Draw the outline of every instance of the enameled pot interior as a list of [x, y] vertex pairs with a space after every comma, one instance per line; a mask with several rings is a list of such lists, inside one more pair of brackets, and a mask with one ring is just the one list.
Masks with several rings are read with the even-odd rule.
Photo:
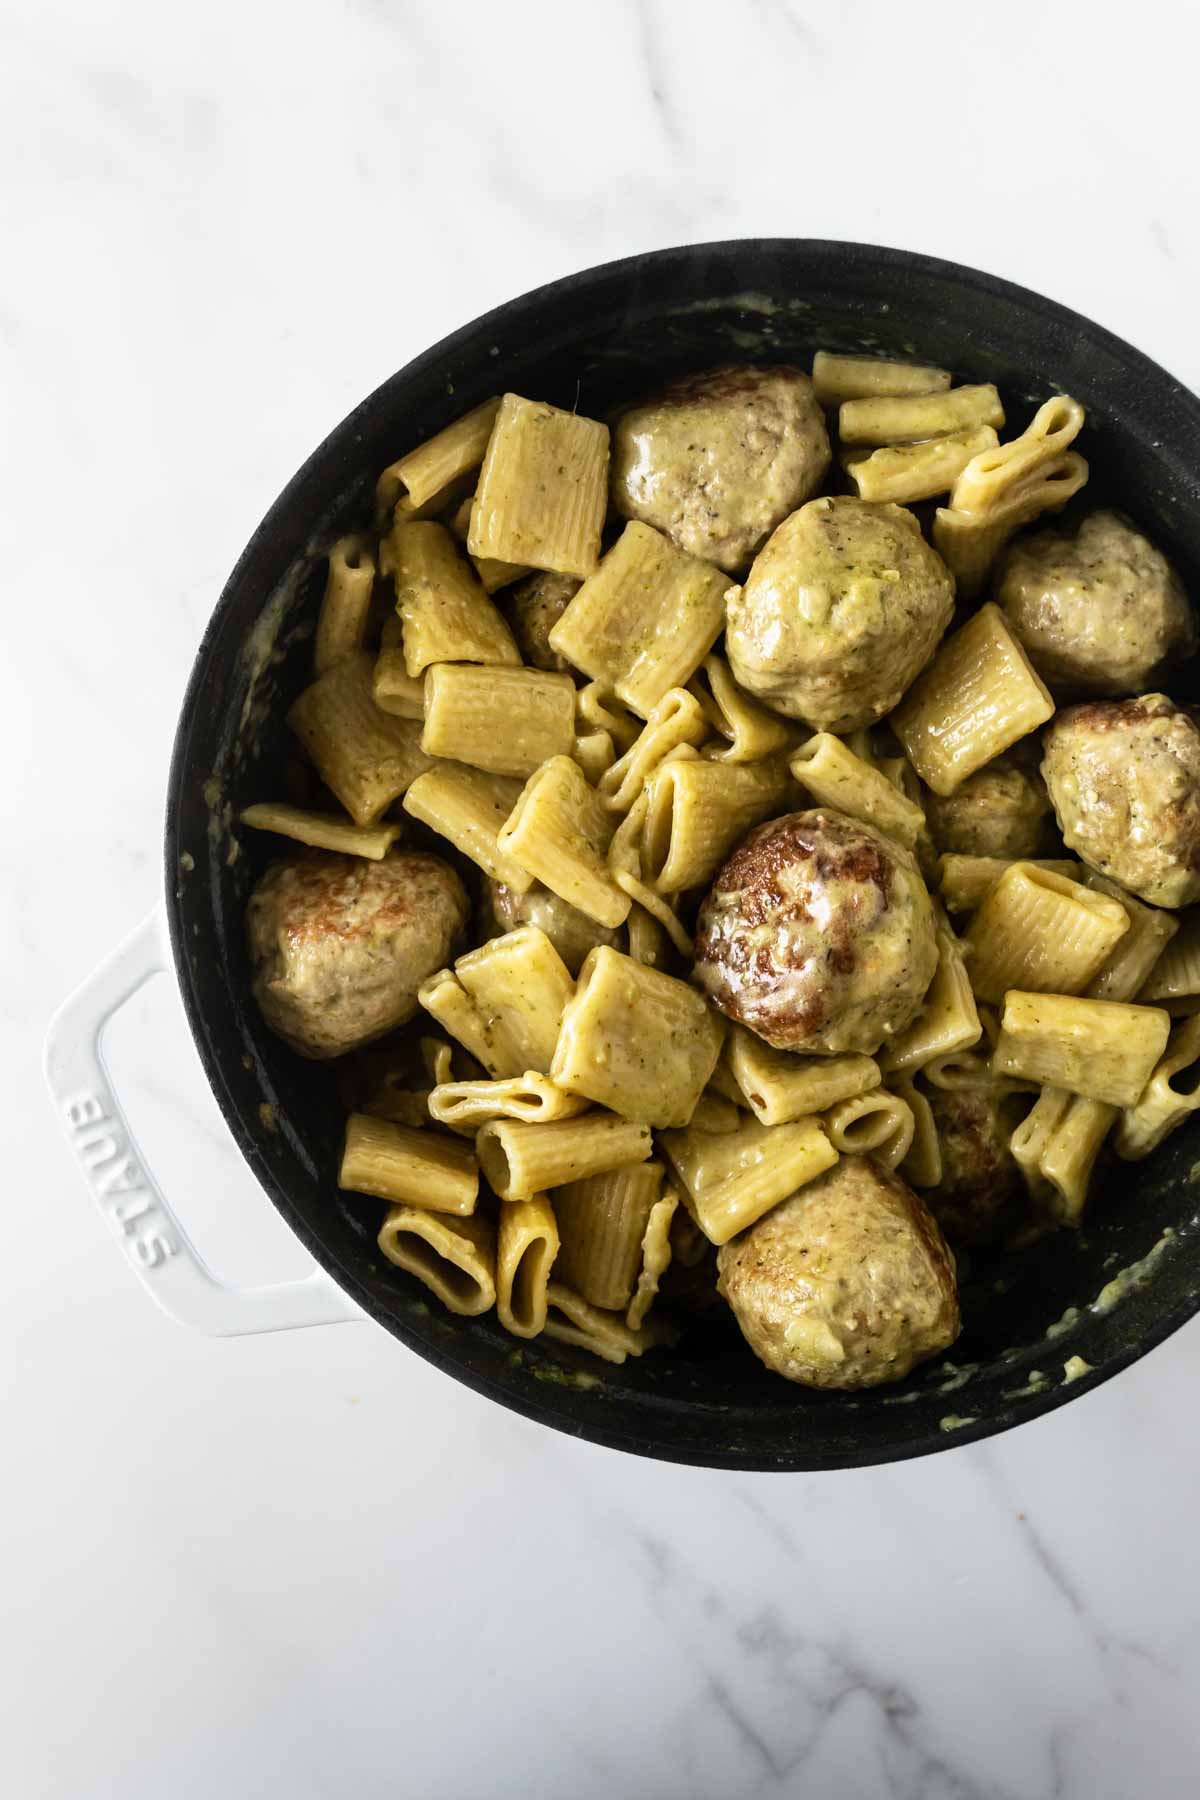
[[[861, 1464], [936, 1450], [1013, 1424], [1057, 1404], [1131, 1361], [1196, 1310], [1200, 1121], [1182, 1129], [1147, 1163], [1109, 1167], [1078, 1233], [1061, 1232], [1016, 1256], [971, 1254], [962, 1267], [963, 1336], [950, 1353], [894, 1388], [845, 1397], [796, 1389], [757, 1367], [722, 1306], [704, 1315], [679, 1346], [615, 1368], [555, 1344], [512, 1340], [491, 1316], [469, 1322], [449, 1316], [376, 1251], [379, 1203], [338, 1193], [335, 1174], [343, 1121], [330, 1068], [303, 1062], [264, 1029], [250, 996], [241, 918], [250, 888], [278, 843], [233, 826], [244, 804], [283, 796], [287, 701], [310, 679], [311, 637], [324, 576], [320, 553], [334, 535], [368, 517], [374, 476], [388, 461], [502, 387], [596, 416], [674, 373], [728, 359], [809, 362], [816, 347], [874, 351], [949, 365], [959, 379], [996, 381], [1016, 427], [1054, 390], [1073, 392], [1089, 411], [1084, 448], [1094, 471], [1086, 499], [1116, 501], [1175, 557], [1194, 595], [1200, 590], [1200, 405], [1160, 369], [1092, 325], [1024, 291], [950, 265], [870, 247], [783, 240], [664, 252], [597, 269], [523, 298], [457, 333], [386, 383], [328, 438], [274, 506], [231, 577], [198, 656], [177, 739], [168, 799], [167, 890], [179, 977], [201, 1055], [235, 1136], [272, 1199], [315, 1256], [389, 1331], [468, 1384], [548, 1424], [633, 1451], [718, 1466], [808, 1468]], [[1063, 1362], [1079, 1355], [1093, 1371], [1068, 1385]]]

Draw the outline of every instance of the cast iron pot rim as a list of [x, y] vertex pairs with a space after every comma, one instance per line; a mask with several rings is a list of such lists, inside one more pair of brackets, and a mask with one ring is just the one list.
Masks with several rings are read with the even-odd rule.
[[650, 1444], [640, 1434], [608, 1425], [601, 1407], [585, 1426], [532, 1397], [513, 1394], [503, 1382], [463, 1366], [377, 1303], [354, 1269], [346, 1265], [294, 1210], [285, 1188], [264, 1168], [227, 1085], [223, 1063], [210, 1040], [204, 1006], [186, 958], [176, 879], [178, 864], [178, 796], [186, 776], [185, 747], [197, 709], [205, 703], [204, 673], [209, 651], [262, 542], [271, 537], [300, 491], [334, 470], [340, 445], [355, 437], [357, 422], [370, 414], [386, 387], [426, 373], [471, 344], [481, 333], [519, 319], [532, 303], [548, 301], [626, 272], [701, 259], [716, 263], [746, 256], [804, 252], [816, 260], [825, 256], [850, 269], [863, 263], [942, 280], [1019, 305], [1098, 345], [1146, 379], [1148, 404], [1157, 396], [1190, 413], [1200, 434], [1200, 400], [1162, 366], [1123, 339], [1079, 313], [1028, 288], [974, 268], [916, 252], [852, 241], [796, 238], [736, 238], [643, 252], [593, 266], [533, 289], [464, 324], [394, 372], [334, 427], [294, 474], [263, 517], [227, 579], [198, 646], [176, 730], [168, 779], [165, 839], [166, 908], [173, 959], [188, 1022], [207, 1077], [236, 1144], [278, 1211], [312, 1256], [374, 1321], [440, 1371], [506, 1408], [570, 1436], [651, 1459], [704, 1468], [791, 1473], [872, 1466], [933, 1454], [994, 1436], [1072, 1402], [1142, 1358], [1200, 1311], [1200, 1286], [1144, 1330], [1136, 1344], [1111, 1352], [1084, 1376], [1011, 1402], [1002, 1419], [982, 1419], [946, 1434], [925, 1432], [899, 1444], [874, 1447], [866, 1460], [851, 1452], [817, 1454], [798, 1463], [788, 1451], [773, 1460], [763, 1453]]

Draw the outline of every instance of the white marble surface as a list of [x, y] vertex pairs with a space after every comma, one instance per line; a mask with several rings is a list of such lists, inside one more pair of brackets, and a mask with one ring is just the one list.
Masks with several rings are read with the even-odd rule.
[[[0, 292], [0, 527], [7, 584], [0, 708], [4, 761], [4, 1167], [0, 1323], [5, 1455], [0, 1466], [0, 1790], [18, 1800], [249, 1800], [253, 1796], [775, 1796], [921, 1800], [1159, 1800], [1196, 1793], [1200, 1746], [1196, 1560], [1198, 1324], [1093, 1396], [1003, 1439], [913, 1465], [818, 1477], [739, 1477], [655, 1466], [561, 1438], [488, 1407], [367, 1324], [233, 1342], [193, 1337], [154, 1310], [122, 1266], [57, 1137], [36, 1066], [48, 1012], [155, 900], [166, 755], [192, 652], [227, 569], [269, 501], [324, 430], [409, 354], [497, 301], [572, 268], [659, 244], [762, 232], [841, 236], [922, 248], [1004, 273], [1082, 308], [1200, 386], [1194, 28], [1173, 4], [925, 5], [729, 3], [505, 4], [218, 0], [186, 10], [137, 0], [0, 4], [0, 173], [6, 253]], [[232, 1151], [164, 981], [113, 1032], [115, 1071], [136, 1088], [135, 1120], [210, 1255], [231, 1275], [269, 1280], [304, 1261]]]

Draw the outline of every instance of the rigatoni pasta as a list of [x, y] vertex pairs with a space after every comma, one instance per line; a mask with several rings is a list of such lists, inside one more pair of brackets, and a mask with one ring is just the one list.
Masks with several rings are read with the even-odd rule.
[[559, 1251], [559, 1234], [554, 1210], [545, 1195], [536, 1195], [527, 1200], [502, 1203], [497, 1230], [496, 1269], [496, 1308], [500, 1324], [513, 1335], [529, 1339], [538, 1336], [546, 1324], [550, 1275]]
[[674, 759], [656, 767], [647, 784], [648, 796], [641, 841], [641, 877], [654, 891], [670, 896], [709, 882], [722, 860], [749, 828], [779, 811], [791, 787], [787, 766], [779, 762], [735, 764], [697, 759]]
[[831, 806], [882, 831], [912, 849], [925, 825], [923, 810], [881, 772], [855, 754], [841, 739], [827, 732], [818, 733], [792, 755], [789, 766], [796, 780], [806, 787], [818, 804]]
[[736, 1024], [730, 1031], [724, 1054], [727, 1066], [746, 1105], [763, 1126], [778, 1126], [823, 1112], [842, 1101], [852, 1099], [881, 1085], [880, 1066], [869, 1056], [851, 1053], [833, 1056], [804, 1056], [776, 1050], [744, 1027]]
[[532, 885], [533, 875], [500, 847], [499, 836], [522, 794], [522, 782], [517, 778], [492, 774], [458, 763], [440, 762], [417, 777], [404, 795], [404, 810], [454, 846], [490, 876], [520, 894]]
[[993, 1057], [993, 1070], [997, 1075], [1022, 1077], [1121, 1107], [1135, 1106], [1165, 1048], [1170, 1027], [1170, 1016], [1159, 1009], [1069, 996], [1012, 991], [1006, 995], [1000, 1036]]
[[913, 442], [985, 427], [1000, 427], [1006, 422], [998, 392], [993, 384], [980, 384], [918, 395], [864, 397], [843, 402], [839, 410], [839, 435], [844, 444], [890, 445]]
[[632, 902], [610, 873], [607, 858], [615, 821], [570, 756], [552, 756], [530, 777], [497, 837], [499, 849], [532, 877], [598, 924], [612, 928], [624, 923]]
[[973, 916], [965, 937], [971, 956], [971, 981], [977, 996], [998, 1004], [1009, 989], [1066, 994], [1082, 993], [1129, 930], [1129, 914], [1117, 900], [1080, 883], [1028, 863], [1014, 862], [1003, 872]]
[[487, 594], [473, 569], [461, 556], [449, 530], [434, 521], [399, 525], [393, 530], [391, 565], [398, 613], [403, 625], [403, 644], [406, 672], [415, 679], [433, 664], [448, 662], [520, 666], [521, 658], [509, 627]]
[[451, 1313], [473, 1318], [490, 1311], [495, 1303], [496, 1225], [484, 1216], [451, 1218], [413, 1205], [391, 1206], [378, 1233], [378, 1248], [391, 1263], [420, 1280]]
[[690, 1130], [664, 1132], [659, 1142], [679, 1181], [685, 1204], [710, 1243], [723, 1244], [761, 1218], [767, 1211], [833, 1165], [838, 1155], [819, 1119], [809, 1118], [772, 1128], [763, 1127], [755, 1118], [746, 1118], [736, 1132], [715, 1134]]
[[842, 457], [842, 463], [860, 498], [871, 502], [907, 505], [949, 492], [961, 473], [978, 453], [998, 445], [997, 432], [989, 426], [981, 427], [909, 444], [884, 445], [871, 451], [852, 452]]
[[554, 1054], [561, 1018], [574, 990], [574, 983], [563, 961], [545, 933], [536, 926], [525, 926], [488, 941], [457, 959], [453, 971], [489, 1027], [492, 1041], [504, 1058], [525, 1073], [547, 1074]]
[[427, 1131], [416, 1131], [364, 1114], [352, 1114], [348, 1121], [338, 1181], [341, 1188], [374, 1195], [392, 1202], [466, 1216], [474, 1211], [479, 1187], [478, 1168], [473, 1152], [455, 1140]]
[[939, 795], [950, 794], [963, 780], [1053, 716], [1054, 702], [998, 607], [988, 603], [948, 639], [893, 714], [891, 724], [917, 774]]
[[461, 663], [437, 663], [426, 672], [422, 748], [429, 758], [448, 758], [495, 774], [528, 777], [551, 758], [570, 755], [574, 741], [575, 692], [569, 676], [525, 668], [480, 667]]
[[420, 723], [388, 715], [377, 707], [372, 696], [373, 659], [363, 651], [341, 660], [301, 693], [288, 712], [288, 721], [325, 783], [358, 826], [373, 825], [385, 811], [431, 763], [432, 757], [422, 749]]
[[628, 1119], [661, 1128], [686, 1125], [717, 1063], [724, 1031], [695, 988], [603, 945], [590, 952], [581, 969], [575, 993], [564, 1011], [550, 1074], [556, 1085], [582, 1095]]
[[583, 1178], [647, 1160], [653, 1151], [650, 1131], [643, 1125], [599, 1110], [550, 1123], [528, 1123], [496, 1119], [482, 1126], [475, 1141], [479, 1164], [495, 1192], [504, 1200], [523, 1199]]
[[327, 580], [318, 618], [314, 650], [314, 668], [317, 676], [364, 648], [376, 571], [376, 561], [370, 539], [360, 532], [338, 538], [329, 551]]
[[403, 827], [397, 822], [368, 826], [355, 825], [333, 814], [322, 814], [279, 803], [259, 803], [244, 809], [240, 815], [241, 823], [255, 830], [273, 832], [309, 846], [379, 860], [384, 857], [400, 835]]
[[609, 1310], [624, 1311], [632, 1299], [642, 1263], [643, 1242], [653, 1207], [660, 1197], [663, 1179], [662, 1164], [647, 1162], [574, 1181], [556, 1190], [555, 1206], [562, 1246], [555, 1276], [593, 1305]]
[[591, 578], [586, 579], [549, 633], [551, 647], [578, 668], [604, 684], [633, 711], [646, 719], [669, 690], [687, 683], [711, 649], [725, 622], [725, 594], [731, 585], [724, 573], [676, 548], [668, 539], [643, 523], [630, 522]]
[[589, 576], [597, 565], [607, 498], [609, 429], [596, 421], [509, 393], [502, 397], [485, 453], [472, 508], [467, 548], [474, 557], [494, 559], [581, 577]]
[[812, 378], [816, 398], [824, 405], [839, 405], [843, 401], [876, 397], [902, 397], [943, 392], [951, 386], [951, 371], [934, 366], [894, 361], [882, 358], [818, 351], [813, 357]]

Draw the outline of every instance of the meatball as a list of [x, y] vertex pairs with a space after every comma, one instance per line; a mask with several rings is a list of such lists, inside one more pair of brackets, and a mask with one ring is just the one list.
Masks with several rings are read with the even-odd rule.
[[627, 410], [613, 425], [611, 480], [613, 508], [624, 517], [644, 522], [668, 535], [679, 547], [732, 573], [741, 572], [775, 526], [818, 489], [831, 459], [824, 419], [807, 375], [790, 366], [727, 366], [682, 378], [655, 398]]
[[810, 1053], [873, 1052], [913, 1021], [934, 973], [937, 957], [932, 903], [911, 853], [873, 829], [829, 808], [789, 814], [754, 829], [724, 862], [700, 911], [695, 938], [695, 980], [725, 1015], [743, 1024], [777, 1049]]
[[576, 675], [575, 667], [549, 646], [549, 633], [581, 585], [577, 578], [553, 572], [536, 572], [514, 586], [507, 598], [508, 618], [525, 663], [543, 670]]
[[1200, 732], [1194, 712], [1158, 693], [1126, 701], [1089, 701], [1059, 712], [1045, 733], [1042, 771], [1064, 841], [1084, 860], [1151, 904], [1177, 909], [1200, 900]]
[[1044, 843], [1050, 805], [1040, 781], [1026, 774], [1002, 757], [963, 781], [950, 795], [939, 797], [930, 793], [924, 800], [927, 820], [938, 852], [1018, 859], [1037, 855]]
[[1023, 1191], [1020, 1172], [1008, 1145], [1029, 1100], [991, 1085], [949, 1090], [930, 1087], [926, 1095], [937, 1131], [942, 1163], [942, 1178], [936, 1187], [924, 1190], [923, 1198], [951, 1242], [978, 1243], [995, 1240], [1011, 1221]]
[[1087, 517], [1075, 535], [1057, 531], [1043, 531], [1013, 545], [1003, 562], [996, 597], [1039, 673], [1051, 686], [1118, 695], [1145, 689], [1168, 656], [1190, 656], [1196, 648], [1196, 627], [1182, 583], [1166, 557], [1119, 514], [1106, 510]]
[[536, 926], [544, 932], [573, 976], [577, 976], [587, 954], [597, 946], [623, 947], [622, 931], [604, 927], [537, 882], [522, 894], [490, 877], [483, 884], [482, 907], [484, 936], [500, 935], [526, 925]]
[[867, 1157], [845, 1157], [720, 1250], [718, 1291], [727, 1300], [751, 1349], [771, 1371], [813, 1387], [853, 1389], [901, 1379], [920, 1362], [946, 1349], [958, 1336], [960, 1323], [953, 1258], [931, 1213], [902, 1180]]
[[952, 615], [955, 585], [943, 561], [923, 538], [914, 515], [897, 505], [867, 503], [850, 497], [825, 497], [809, 503], [781, 523], [756, 559], [743, 589], [729, 597], [725, 648], [735, 680], [777, 711], [821, 729], [844, 733], [873, 723], [893, 708], [932, 655]]
[[257, 884], [248, 901], [247, 928], [255, 997], [268, 1026], [304, 1056], [320, 1060], [345, 1054], [407, 1022], [417, 1010], [417, 987], [446, 963], [471, 910], [461, 882], [453, 870], [433, 854], [394, 851], [379, 862], [318, 851], [274, 862]]

